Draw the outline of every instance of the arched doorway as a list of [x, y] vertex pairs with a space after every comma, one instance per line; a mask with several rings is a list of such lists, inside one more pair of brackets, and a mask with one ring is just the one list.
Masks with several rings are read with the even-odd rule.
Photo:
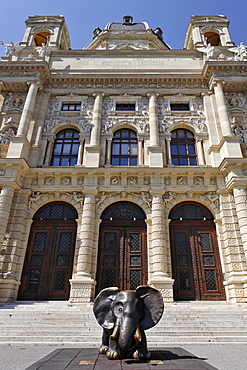
[[25, 259], [19, 292], [18, 299], [25, 300], [67, 300], [69, 297], [69, 280], [72, 275], [74, 253], [77, 224], [76, 225], [77, 214], [76, 210], [71, 206], [65, 203], [60, 202], [56, 202], [43, 207], [35, 214], [32, 225]]
[[170, 213], [170, 235], [172, 262], [173, 278], [175, 279], [174, 286], [174, 300], [225, 300], [225, 293], [223, 285], [223, 279], [214, 222], [212, 214], [204, 207], [195, 203], [188, 202], [175, 206]]
[[138, 285], [146, 284], [147, 280], [147, 263], [146, 240], [146, 233], [145, 214], [142, 209], [134, 204], [125, 202], [120, 202], [109, 206], [103, 213], [100, 231], [97, 272], [97, 292], [104, 288], [112, 286], [117, 286], [121, 289], [136, 289]]

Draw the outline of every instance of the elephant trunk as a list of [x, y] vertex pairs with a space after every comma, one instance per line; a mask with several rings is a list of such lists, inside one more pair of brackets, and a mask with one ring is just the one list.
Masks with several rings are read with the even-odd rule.
[[141, 334], [140, 330], [137, 326], [136, 328], [136, 322], [135, 324], [134, 320], [129, 319], [125, 319], [120, 327], [119, 332], [119, 338], [118, 342], [120, 355], [123, 358], [125, 358], [132, 355], [135, 350], [137, 344], [138, 346], [141, 341]]

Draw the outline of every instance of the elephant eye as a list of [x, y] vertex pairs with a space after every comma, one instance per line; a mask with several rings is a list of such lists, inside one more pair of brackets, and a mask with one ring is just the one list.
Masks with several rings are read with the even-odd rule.
[[121, 313], [122, 313], [123, 309], [122, 307], [119, 307], [118, 312]]

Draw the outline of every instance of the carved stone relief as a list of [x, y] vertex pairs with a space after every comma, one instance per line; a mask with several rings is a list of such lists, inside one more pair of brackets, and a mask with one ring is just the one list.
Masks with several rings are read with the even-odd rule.
[[5, 112], [12, 111], [17, 111], [21, 112], [23, 108], [25, 102], [26, 96], [26, 94], [20, 93], [8, 93], [7, 98], [6, 96], [5, 102], [3, 107], [3, 111]]
[[110, 182], [112, 185], [120, 185], [121, 183], [121, 178], [117, 176], [113, 176], [115, 177], [111, 177]]
[[207, 128], [203, 120], [201, 119], [197, 119], [179, 116], [176, 117], [174, 116], [170, 118], [164, 118], [166, 119], [159, 120], [159, 132], [162, 133], [168, 133], [170, 126], [176, 123], [188, 123], [194, 126], [198, 127], [200, 133], [205, 133], [207, 132]]
[[178, 177], [177, 178], [177, 185], [187, 185], [187, 178], [182, 176]]
[[30, 196], [29, 199], [29, 208], [34, 204], [32, 203], [36, 203], [40, 198], [48, 195], [48, 193], [43, 193], [39, 191], [33, 191]]
[[108, 117], [107, 119], [103, 119], [102, 121], [101, 130], [102, 133], [108, 133], [111, 128], [115, 125], [120, 124], [127, 124], [139, 126], [141, 132], [144, 133], [148, 133], [149, 131], [149, 124], [148, 120], [144, 118], [142, 119], [130, 117]]
[[66, 176], [62, 178], [61, 181], [61, 185], [62, 185], [66, 186], [71, 185], [71, 177]]
[[138, 178], [133, 176], [129, 177], [127, 179], [127, 184], [130, 186], [137, 185], [138, 183]]
[[229, 110], [236, 108], [240, 108], [247, 109], [247, 101], [246, 96], [242, 93], [241, 92], [237, 93], [231, 92], [233, 93], [225, 93], [226, 101], [227, 106]]
[[15, 133], [14, 129], [10, 128], [9, 129], [3, 132], [0, 132], [0, 144], [9, 144], [10, 140], [10, 138], [15, 136], [16, 135], [16, 131]]
[[98, 177], [98, 185], [104, 185], [105, 183], [105, 178], [103, 176], [99, 176], [101, 177]]
[[204, 185], [204, 178], [201, 176], [197, 176], [199, 177], [194, 178], [194, 185], [200, 186]]
[[169, 191], [164, 194], [163, 199], [164, 203], [166, 204], [170, 202], [174, 199], [176, 198], [176, 193]]
[[44, 185], [50, 186], [54, 184], [54, 178], [50, 176], [49, 177], [45, 177], [44, 181]]

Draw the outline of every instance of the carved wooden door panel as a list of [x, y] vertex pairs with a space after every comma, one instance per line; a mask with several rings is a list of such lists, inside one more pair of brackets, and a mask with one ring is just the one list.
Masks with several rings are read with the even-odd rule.
[[100, 237], [98, 262], [97, 277], [97, 293], [101, 290], [107, 287], [115, 286], [125, 290], [134, 289], [138, 286], [146, 283], [147, 278], [146, 247], [146, 232], [144, 227], [133, 227], [127, 226], [125, 227], [102, 227]]
[[61, 300], [69, 298], [69, 280], [72, 274], [76, 230], [76, 223], [72, 221], [63, 221], [63, 223], [59, 222], [51, 222], [49, 226], [44, 226], [44, 222], [35, 222], [32, 228], [30, 235], [25, 262], [22, 275], [18, 299], [25, 300]]
[[223, 279], [217, 243], [217, 239], [215, 234], [214, 227], [209, 220], [201, 222], [194, 221], [192, 226], [190, 222], [172, 222], [170, 230], [171, 240], [172, 264], [174, 283], [174, 296], [175, 300], [225, 300], [225, 293], [223, 285]]
[[196, 300], [196, 289], [195, 284], [197, 280], [193, 275], [192, 258], [192, 253], [190, 243], [190, 237], [189, 230], [184, 228], [178, 227], [173, 226], [171, 230], [172, 260], [173, 269], [174, 287], [174, 295], [176, 300]]

